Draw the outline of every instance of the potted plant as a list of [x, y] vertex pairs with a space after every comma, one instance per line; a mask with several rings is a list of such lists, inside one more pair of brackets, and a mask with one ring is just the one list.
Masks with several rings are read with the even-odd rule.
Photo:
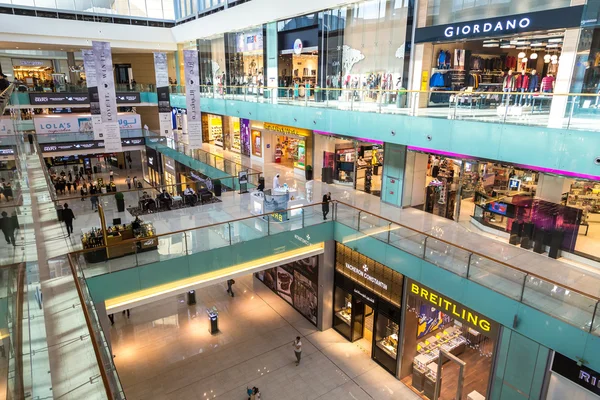
[[220, 180], [218, 179], [217, 179], [213, 181], [213, 191], [215, 195], [215, 196], [220, 197], [222, 192], [222, 185]]
[[125, 210], [124, 194], [121, 192], [116, 192], [115, 195], [114, 194], [116, 200], [118, 212], [124, 212]]
[[307, 165], [305, 168], [305, 177], [306, 181], [310, 181], [313, 180], [313, 169], [311, 165]]

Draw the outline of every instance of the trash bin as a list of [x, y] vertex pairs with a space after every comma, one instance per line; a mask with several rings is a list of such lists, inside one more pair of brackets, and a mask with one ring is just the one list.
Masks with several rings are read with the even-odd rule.
[[193, 290], [187, 292], [187, 304], [190, 305], [194, 305], [196, 304], [196, 300], [195, 291]]
[[98, 171], [97, 166], [93, 166], [93, 170], [94, 174], [98, 173]]

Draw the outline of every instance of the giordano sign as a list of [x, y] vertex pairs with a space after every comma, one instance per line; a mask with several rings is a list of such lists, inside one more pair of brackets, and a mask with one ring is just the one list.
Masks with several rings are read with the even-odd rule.
[[418, 28], [415, 33], [415, 43], [420, 43], [442, 41], [452, 41], [464, 39], [473, 39], [516, 34], [535, 31], [577, 27], [581, 26], [583, 6], [574, 6], [550, 10], [483, 19], [479, 20]]
[[459, 303], [411, 279], [408, 279], [408, 287], [409, 293], [420, 298], [430, 304], [443, 313], [469, 326], [488, 337], [493, 338], [497, 338], [499, 328], [497, 323]]

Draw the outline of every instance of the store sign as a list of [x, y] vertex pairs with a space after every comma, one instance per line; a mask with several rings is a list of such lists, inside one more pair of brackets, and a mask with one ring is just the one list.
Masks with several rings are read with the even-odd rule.
[[264, 122], [264, 129], [285, 134], [294, 135], [305, 137], [311, 136], [311, 131], [305, 129], [269, 123]]
[[[105, 145], [104, 141], [87, 141], [85, 142], [68, 143], [54, 144], [42, 145], [42, 152], [45, 153], [54, 152], [71, 151], [75, 151], [95, 149], [104, 149]], [[122, 146], [135, 146], [144, 145], [144, 138], [137, 138], [135, 139], [122, 139]]]
[[49, 62], [47, 62], [39, 60], [28, 60], [22, 59], [17, 61], [16, 65], [13, 59], [13, 65], [28, 66], [48, 66]]
[[300, 39], [296, 39], [294, 43], [294, 45], [293, 50], [294, 54], [298, 55], [302, 53], [303, 45], [302, 40]]
[[0, 148], [0, 155], [14, 155], [15, 153], [14, 149], [11, 147], [6, 147], [4, 148]]
[[450, 24], [432, 26], [416, 29], [415, 38], [415, 43], [420, 43], [440, 41], [450, 41], [508, 35], [541, 30], [579, 27], [584, 6], [574, 6], [521, 14]]
[[[63, 92], [59, 93], [29, 93], [30, 105], [51, 105], [90, 104], [89, 98], [89, 93], [68, 93]], [[140, 93], [118, 92], [116, 96], [117, 103], [124, 104], [140, 103]]]
[[597, 372], [585, 366], [579, 364], [575, 361], [559, 353], [555, 353], [551, 370], [557, 373], [578, 385], [595, 394], [600, 396], [600, 373]]
[[358, 295], [358, 296], [364, 300], [365, 300], [373, 305], [376, 303], [375, 297], [374, 296], [370, 294], [370, 295], [365, 294], [365, 293], [364, 289], [354, 288], [353, 290], [354, 294]]
[[238, 53], [250, 52], [264, 49], [263, 48], [263, 38], [262, 29], [260, 29], [255, 31], [242, 33], [238, 33], [236, 36], [236, 49]]
[[[88, 114], [62, 114], [54, 116], [44, 116], [34, 117], [34, 124], [36, 133], [41, 134], [64, 133], [89, 133], [93, 132], [93, 116]], [[132, 129], [137, 129], [141, 130], [141, 118], [139, 114], [122, 113], [118, 115], [118, 120], [119, 129], [127, 130]]]
[[494, 321], [490, 320], [484, 316], [453, 300], [415, 281], [408, 279], [408, 285], [409, 293], [416, 296], [430, 304], [443, 313], [455, 319], [457, 319], [463, 323], [470, 326], [479, 332], [489, 337], [494, 338], [498, 336], [498, 324]]
[[359, 268], [356, 267], [346, 262], [345, 267], [353, 272], [368, 281], [380, 287], [385, 290], [388, 290], [388, 285], [373, 276], [369, 274], [369, 268], [367, 264], [365, 264]]

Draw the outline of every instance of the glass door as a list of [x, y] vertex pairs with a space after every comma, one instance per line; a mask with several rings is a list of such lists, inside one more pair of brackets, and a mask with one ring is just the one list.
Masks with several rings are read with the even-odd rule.
[[359, 299], [355, 296], [353, 296], [352, 301], [352, 342], [359, 340], [363, 337], [364, 328], [365, 308], [365, 304]]
[[438, 361], [428, 365], [428, 370], [426, 376], [426, 380], [431, 380], [435, 383], [433, 396], [433, 400], [467, 400], [467, 394], [463, 392], [465, 367], [466, 363], [452, 354], [444, 350], [440, 349]]

